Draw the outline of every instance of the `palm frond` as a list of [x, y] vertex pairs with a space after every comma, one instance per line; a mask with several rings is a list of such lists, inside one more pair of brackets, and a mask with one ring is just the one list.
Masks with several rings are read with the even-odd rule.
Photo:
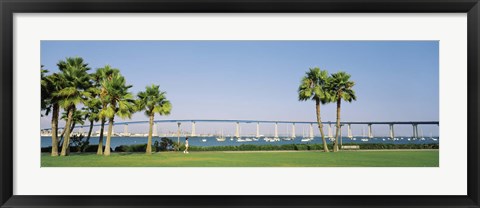
[[327, 92], [327, 88], [328, 72], [325, 70], [321, 70], [317, 66], [308, 70], [305, 74], [300, 83], [298, 90], [298, 97], [299, 101], [314, 100], [319, 100], [323, 103], [327, 103], [330, 102]]

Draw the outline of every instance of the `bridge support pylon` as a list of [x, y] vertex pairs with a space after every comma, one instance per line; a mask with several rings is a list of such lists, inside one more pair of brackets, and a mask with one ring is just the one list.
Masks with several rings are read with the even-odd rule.
[[330, 123], [329, 122], [328, 129], [328, 136], [326, 137], [330, 138], [333, 138], [332, 124]]
[[393, 124], [389, 124], [390, 128], [390, 138], [393, 139], [394, 139], [394, 135], [395, 137], [394, 132], [394, 125]]
[[372, 124], [368, 124], [368, 138], [373, 138]]
[[295, 128], [295, 123], [292, 123], [292, 133], [291, 137], [294, 138], [296, 137]]
[[236, 122], [236, 126], [235, 137], [238, 138], [240, 137], [239, 130], [239, 122]]
[[257, 122], [256, 131], [256, 138], [259, 138], [260, 136], [259, 122]]
[[347, 133], [348, 138], [353, 138], [351, 127], [351, 124], [348, 124]]
[[418, 125], [416, 124], [412, 124], [413, 128], [413, 136], [412, 137], [416, 139], [417, 137], [418, 139]]
[[192, 127], [191, 136], [194, 137], [196, 136], [196, 122], [192, 122]]
[[278, 123], [275, 123], [274, 136], [274, 138], [278, 138]]

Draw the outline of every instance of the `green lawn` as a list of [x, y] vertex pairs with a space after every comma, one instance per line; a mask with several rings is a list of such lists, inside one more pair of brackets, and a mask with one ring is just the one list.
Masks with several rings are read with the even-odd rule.
[[334, 153], [327, 153], [315, 151], [277, 152], [272, 151], [268, 152], [192, 152], [188, 155], [181, 152], [167, 152], [155, 153], [149, 156], [142, 153], [113, 153], [110, 157], [98, 156], [93, 153], [74, 153], [70, 156], [66, 157], [52, 157], [46, 153], [42, 153], [41, 162], [41, 167], [439, 167], [439, 155], [438, 150], [410, 150], [408, 151], [345, 151]]

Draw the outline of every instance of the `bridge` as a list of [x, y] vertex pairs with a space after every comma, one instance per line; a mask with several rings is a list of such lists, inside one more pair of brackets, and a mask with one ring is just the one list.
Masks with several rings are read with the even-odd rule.
[[[313, 125], [318, 124], [314, 121], [293, 121], [271, 120], [227, 120], [205, 119], [182, 119], [180, 120], [154, 120], [154, 130], [157, 130], [156, 126], [160, 123], [177, 123], [178, 127], [183, 123], [191, 123], [192, 127], [191, 134], [190, 136], [196, 136], [196, 123], [203, 123], [207, 122], [212, 123], [231, 123], [235, 124], [235, 137], [240, 137], [240, 123], [256, 123], [256, 138], [260, 137], [260, 124], [275, 124], [274, 133], [274, 138], [278, 138], [278, 124], [292, 124], [291, 137], [296, 138], [295, 127], [296, 124], [305, 124], [309, 125], [309, 137], [314, 138], [313, 130]], [[342, 121], [344, 122], [340, 122], [340, 129], [343, 126], [347, 126], [348, 137], [351, 138], [353, 137], [351, 125], [368, 125], [368, 137], [373, 139], [373, 134], [372, 125], [389, 125], [389, 137], [393, 139], [395, 137], [394, 130], [394, 125], [412, 125], [412, 138], [418, 138], [418, 125], [439, 125], [439, 121], [402, 121], [380, 122], [370, 122]], [[114, 122], [114, 125], [124, 125], [124, 134], [128, 135], [128, 124], [149, 124], [148, 120], [143, 121]], [[336, 122], [327, 121], [329, 122], [322, 122], [328, 129], [327, 137], [333, 138], [333, 129], [332, 125], [335, 126]], [[76, 126], [82, 128], [88, 128], [89, 125]], [[45, 128], [41, 131], [46, 131], [51, 130], [51, 128]], [[96, 124], [93, 126], [100, 126], [100, 124]]]

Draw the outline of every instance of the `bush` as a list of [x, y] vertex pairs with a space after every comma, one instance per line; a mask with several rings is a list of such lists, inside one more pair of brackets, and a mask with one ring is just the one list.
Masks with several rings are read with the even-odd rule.
[[[323, 150], [323, 144], [296, 144], [274, 145], [267, 144], [267, 145], [243, 144], [239, 146], [190, 146], [189, 151], [262, 151], [285, 150], [297, 150], [301, 151], [312, 150]], [[439, 144], [397, 144], [365, 143], [345, 143], [342, 145], [359, 145], [361, 149], [439, 149]], [[135, 144], [133, 145], [122, 145], [115, 148], [115, 152], [146, 152], [146, 144]], [[162, 150], [162, 143], [152, 145], [152, 151], [170, 151], [175, 150], [178, 145], [176, 142], [172, 142], [170, 146], [167, 145], [168, 148]], [[97, 152], [98, 145], [88, 145], [85, 150], [85, 152]], [[41, 152], [51, 152], [51, 147], [41, 148]], [[75, 152], [77, 149], [76, 145], [69, 148], [71, 152]], [[180, 143], [180, 151], [184, 151], [185, 147], [184, 143]], [[333, 144], [328, 144], [328, 149], [333, 150]], [[169, 144], [167, 140], [165, 144]]]
[[173, 141], [171, 139], [164, 137], [162, 139], [161, 137], [161, 142], [155, 141], [155, 146], [157, 147], [158, 151], [169, 151], [174, 150], [177, 145], [175, 145]]
[[[89, 145], [85, 148], [85, 152], [95, 152], [96, 154], [98, 147], [98, 145]], [[50, 145], [49, 147], [42, 147], [41, 150], [42, 153], [50, 153], [52, 149]], [[78, 149], [78, 147], [76, 146], [70, 146], [70, 151], [71, 153], [75, 153]], [[114, 149], [110, 148], [110, 151], [113, 152], [113, 150]], [[61, 147], [57, 150], [61, 151]], [[104, 147], [103, 147], [104, 149], [106, 148]]]
[[[147, 144], [136, 144], [132, 145], [122, 145], [118, 146], [115, 148], [115, 152], [145, 152], [146, 150]], [[152, 149], [153, 151], [153, 147], [152, 145]]]
[[[85, 152], [97, 152], [98, 148], [98, 145], [89, 145], [85, 148]], [[112, 150], [114, 149], [110, 148], [111, 151], [114, 151]], [[105, 149], [104, 145], [103, 148], [104, 149]]]
[[79, 134], [81, 135], [73, 135], [71, 138], [71, 147], [75, 147], [75, 150], [71, 150], [72, 153], [72, 151], [79, 152], [85, 152], [85, 149], [88, 147], [89, 143], [83, 134]]
[[429, 144], [399, 144], [385, 143], [387, 144], [379, 143], [349, 143], [343, 145], [359, 145], [361, 150], [362, 149], [439, 149], [439, 144], [433, 144], [435, 143]]

